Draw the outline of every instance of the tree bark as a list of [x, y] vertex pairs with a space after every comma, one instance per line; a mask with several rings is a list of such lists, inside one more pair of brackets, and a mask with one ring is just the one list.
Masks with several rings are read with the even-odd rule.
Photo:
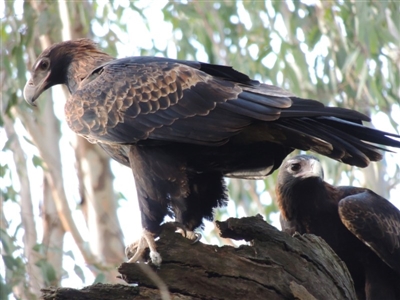
[[123, 288], [119, 285], [96, 285], [80, 290], [73, 290], [64, 288], [43, 290], [43, 299], [66, 299], [72, 295], [75, 300], [86, 299], [155, 299], [275, 299], [356, 299], [352, 280], [345, 265], [323, 240], [313, 235], [297, 235], [293, 237], [276, 229], [263, 221], [261, 216], [238, 219], [232, 218], [224, 222], [218, 222], [222, 237], [250, 241], [252, 245], [243, 245], [237, 248], [226, 246], [221, 247], [199, 243], [193, 245], [186, 239], [174, 232], [175, 228], [169, 222], [164, 226], [156, 245], [163, 259], [161, 267], [152, 269], [169, 289], [169, 295], [160, 295], [157, 287], [161, 284], [150, 277], [142, 264], [133, 264], [123, 263], [118, 270], [123, 280], [130, 284], [138, 284], [138, 288]]
[[[117, 202], [112, 185], [113, 181], [108, 155], [97, 145], [91, 144], [81, 137], [78, 138], [76, 153], [77, 164], [81, 174], [80, 183], [83, 185], [82, 208], [89, 232], [94, 233], [89, 236], [89, 242], [92, 252], [106, 265], [116, 267], [123, 260], [124, 252], [123, 237], [117, 214]], [[115, 278], [116, 272], [113, 277], [107, 277], [108, 281]]]
[[[118, 274], [116, 268], [124, 257], [124, 252], [123, 235], [117, 214], [117, 201], [113, 187], [113, 176], [110, 165], [110, 157], [97, 145], [92, 144], [82, 137], [77, 136], [75, 146], [74, 144], [78, 176], [81, 192], [81, 206], [88, 230], [91, 233], [88, 238], [88, 243], [92, 252], [102, 263], [102, 267], [100, 271], [105, 275], [105, 282], [114, 283]], [[63, 26], [63, 40], [75, 39], [86, 37], [90, 31], [87, 25], [80, 22], [84, 18], [80, 15], [87, 3], [71, 2], [68, 7], [66, 1], [59, 1], [60, 13]], [[74, 21], [70, 22], [70, 15], [74, 16]], [[65, 87], [66, 97], [69, 97], [69, 93]]]
[[62, 261], [63, 263], [63, 251], [65, 231], [59, 218], [56, 206], [53, 199], [51, 187], [46, 176], [43, 181], [43, 203], [41, 207], [41, 211], [43, 224], [42, 253], [47, 261], [54, 269], [55, 273], [55, 277], [52, 282], [49, 282], [47, 286], [54, 285], [60, 286], [63, 274]]

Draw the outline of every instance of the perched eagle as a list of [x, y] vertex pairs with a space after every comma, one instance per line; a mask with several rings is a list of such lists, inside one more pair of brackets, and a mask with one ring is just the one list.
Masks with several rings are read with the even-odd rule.
[[129, 261], [136, 261], [140, 256], [144, 247], [149, 246], [152, 259], [156, 263], [160, 261], [153, 239], [166, 215], [173, 215], [182, 228], [194, 239], [193, 230], [202, 225], [203, 218], [212, 219], [213, 208], [225, 203], [227, 199], [223, 176], [242, 178], [263, 178], [278, 168], [285, 157], [295, 149], [311, 150], [348, 164], [364, 167], [371, 161], [380, 160], [379, 147], [372, 144], [400, 147], [400, 142], [391, 138], [398, 136], [365, 127], [361, 123], [370, 119], [359, 112], [342, 108], [326, 107], [321, 103], [313, 100], [301, 99], [282, 89], [256, 81], [230, 67], [190, 61], [176, 60], [158, 57], [131, 57], [116, 59], [98, 49], [92, 41], [87, 38], [55, 44], [44, 51], [33, 65], [32, 76], [25, 86], [24, 95], [27, 102], [33, 105], [42, 92], [56, 84], [66, 84], [71, 94], [65, 106], [66, 119], [71, 129], [94, 143], [98, 143], [113, 159], [133, 169], [144, 231], [136, 253]]
[[346, 264], [352, 276], [359, 299], [378, 300], [391, 300], [400, 299], [400, 211], [387, 200], [367, 189], [348, 186], [333, 186], [323, 181], [323, 170], [318, 159], [309, 155], [299, 155], [285, 161], [278, 172], [278, 183], [276, 188], [277, 200], [281, 213], [281, 220], [282, 230], [292, 234], [296, 232], [303, 233], [311, 233], [322, 237]]

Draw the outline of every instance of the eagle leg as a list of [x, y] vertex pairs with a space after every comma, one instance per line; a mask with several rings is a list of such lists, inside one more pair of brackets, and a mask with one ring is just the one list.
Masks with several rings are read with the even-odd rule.
[[161, 255], [157, 251], [153, 233], [145, 229], [143, 229], [142, 235], [139, 240], [127, 246], [125, 250], [125, 255], [129, 258], [128, 263], [134, 263], [143, 258], [144, 253], [147, 247], [150, 249], [150, 258], [153, 264], [160, 267], [162, 260]]
[[[134, 263], [140, 260], [144, 257], [145, 250], [149, 247], [150, 253], [149, 255], [152, 263], [157, 266], [161, 266], [162, 259], [161, 255], [157, 251], [153, 233], [145, 229], [144, 228], [141, 237], [136, 241], [129, 245], [125, 249], [125, 253], [128, 258], [128, 263]], [[170, 222], [163, 225], [173, 226], [177, 229], [176, 231], [186, 238], [190, 240], [194, 244], [198, 242], [203, 236], [199, 233], [186, 229], [186, 226], [181, 223], [177, 222]]]

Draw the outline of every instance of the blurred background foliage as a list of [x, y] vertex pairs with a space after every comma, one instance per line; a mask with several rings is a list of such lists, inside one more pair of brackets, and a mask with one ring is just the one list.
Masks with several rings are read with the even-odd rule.
[[[34, 111], [24, 103], [22, 93], [31, 65], [46, 44], [69, 38], [91, 37], [107, 52], [118, 57], [133, 55], [153, 55], [230, 65], [258, 80], [283, 87], [302, 97], [316, 99], [328, 105], [352, 108], [371, 116], [373, 120], [372, 126], [398, 134], [400, 123], [400, 24], [398, 20], [400, 5], [398, 1], [353, 1], [347, 0], [325, 1], [314, 0], [294, 1], [235, 1], [141, 1], [66, 1], [50, 2], [32, 1], [5, 1], [0, 4], [1, 24], [1, 71], [2, 94], [0, 179], [1, 197], [0, 215], [1, 229], [0, 298], [38, 299], [39, 288], [51, 285], [72, 285], [76, 287], [96, 281], [110, 281], [105, 274], [118, 262], [97, 263], [110, 254], [86, 247], [92, 237], [101, 239], [103, 235], [91, 232], [87, 203], [92, 203], [85, 192], [90, 189], [79, 174], [79, 161], [87, 158], [74, 144], [74, 139], [65, 127], [62, 108], [64, 101], [61, 89], [47, 94], [48, 100]], [[349, 184], [369, 187], [399, 206], [400, 184], [400, 154], [385, 154], [383, 161], [362, 170], [322, 158], [327, 180], [334, 184]], [[276, 173], [261, 182], [228, 180], [232, 200], [228, 207], [216, 211], [216, 219], [260, 213], [270, 222], [277, 223], [277, 208], [273, 201]], [[107, 201], [118, 202], [121, 207], [135, 198], [118, 189], [122, 185], [132, 186], [133, 178], [122, 175], [122, 169], [111, 162], [110, 182], [114, 181], [113, 197], [101, 203], [105, 208]], [[229, 243], [218, 240], [211, 223], [205, 229], [205, 240], [209, 242]], [[59, 210], [60, 185], [64, 188], [69, 210]], [[69, 214], [72, 221], [77, 223], [78, 233], [74, 232], [60, 214]], [[123, 244], [131, 241], [121, 240], [119, 223], [115, 220], [113, 231]], [[127, 230], [140, 232], [140, 227], [121, 226], [126, 238]], [[46, 234], [49, 226], [58, 227], [59, 231], [50, 237]], [[49, 210], [61, 224], [48, 222]], [[127, 215], [127, 221], [120, 220], [121, 224], [132, 222], [132, 216]], [[65, 171], [69, 164], [74, 166], [72, 174]], [[72, 233], [73, 238], [67, 236], [65, 232]], [[50, 209], [54, 201], [57, 208]], [[61, 174], [56, 176], [54, 168]]]

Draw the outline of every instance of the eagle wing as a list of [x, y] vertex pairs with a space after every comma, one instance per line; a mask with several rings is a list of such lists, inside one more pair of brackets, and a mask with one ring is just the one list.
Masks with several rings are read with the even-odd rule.
[[[263, 96], [253, 100], [257, 95], [248, 92], [241, 96], [249, 98], [248, 101], [236, 101], [236, 110], [240, 110], [240, 114], [228, 105], [223, 112], [209, 114], [220, 104], [236, 98], [244, 91], [239, 83], [217, 77], [200, 70], [200, 63], [183, 64], [172, 60], [154, 57], [133, 57], [113, 61], [93, 70], [68, 101], [65, 109], [68, 123], [75, 132], [106, 142], [125, 143], [132, 143], [149, 138], [161, 140], [199, 144], [221, 143], [244, 127], [251, 123], [252, 118], [267, 120], [277, 119], [282, 108], [292, 105], [287, 92], [271, 87], [270, 98], [265, 88]], [[226, 66], [224, 72], [215, 75], [226, 76], [240, 74], [239, 80], [248, 85], [255, 84], [246, 76]], [[207, 116], [207, 122], [202, 118], [195, 117]]]
[[400, 147], [400, 142], [389, 138], [390, 134], [374, 130], [370, 135], [367, 128], [360, 125], [361, 121], [369, 121], [368, 117], [356, 111], [334, 107], [326, 107], [318, 101], [297, 98], [288, 92], [277, 87], [260, 83], [229, 67], [196, 62], [182, 61], [156, 57], [130, 57], [111, 61], [95, 69], [84, 79], [68, 101], [65, 107], [66, 118], [69, 125], [74, 131], [94, 142], [113, 144], [131, 144], [144, 140], [185, 143], [209, 146], [217, 146], [225, 144], [235, 136], [239, 135], [239, 144], [266, 141], [282, 145], [291, 149], [312, 150], [335, 159], [354, 165], [364, 167], [368, 165], [370, 160], [379, 160], [381, 156], [375, 146], [361, 141], [360, 137], [369, 142]]
[[394, 205], [384, 198], [369, 190], [364, 190], [363, 192], [343, 198], [339, 203], [339, 214], [343, 223], [349, 230], [369, 247], [388, 265], [400, 274], [400, 211]]

